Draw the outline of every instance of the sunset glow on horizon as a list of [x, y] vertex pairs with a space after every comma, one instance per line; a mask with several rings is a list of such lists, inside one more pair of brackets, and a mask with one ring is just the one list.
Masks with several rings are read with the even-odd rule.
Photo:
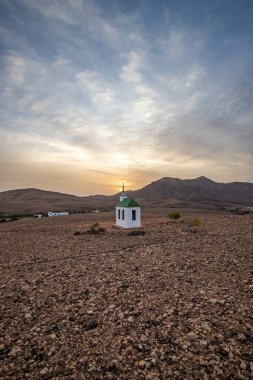
[[114, 194], [120, 191], [123, 181], [127, 190], [135, 190], [163, 177], [195, 178], [203, 175], [217, 182], [253, 181], [253, 111], [253, 1], [217, 0], [212, 1], [190, 0], [125, 1], [59, 0], [52, 1], [14, 0], [8, 2], [0, 0], [1, 55], [0, 62], [1, 68], [0, 179], [0, 191], [21, 188], [35, 188], [79, 195], [102, 194]]

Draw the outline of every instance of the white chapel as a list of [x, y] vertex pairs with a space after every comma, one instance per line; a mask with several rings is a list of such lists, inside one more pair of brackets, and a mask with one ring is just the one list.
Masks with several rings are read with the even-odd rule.
[[119, 201], [116, 206], [116, 225], [117, 225], [124, 228], [136, 228], [141, 227], [141, 208], [137, 202], [133, 199], [132, 198], [128, 198], [125, 192], [124, 187], [124, 183], [123, 186], [121, 194], [120, 192], [120, 197]]

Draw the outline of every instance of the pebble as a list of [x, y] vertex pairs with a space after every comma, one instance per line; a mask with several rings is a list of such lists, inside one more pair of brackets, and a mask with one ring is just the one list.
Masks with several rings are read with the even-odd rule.
[[202, 340], [199, 341], [200, 346], [205, 347], [206, 347], [208, 343], [206, 342], [208, 341]]
[[140, 360], [142, 361], [139, 361], [138, 365], [143, 368], [144, 367], [146, 366], [147, 362], [144, 360]]
[[152, 372], [148, 372], [145, 376], [145, 380], [160, 380], [160, 378], [157, 374], [157, 373]]
[[45, 367], [40, 371], [40, 375], [44, 376], [45, 375], [48, 373], [48, 369], [49, 368]]
[[14, 346], [16, 347], [13, 347], [11, 351], [10, 351], [8, 355], [11, 356], [15, 356], [22, 351], [20, 347], [18, 346]]
[[141, 336], [141, 340], [142, 342], [146, 342], [148, 338], [147, 339], [146, 335], [142, 334]]
[[151, 358], [157, 358], [157, 354], [155, 350], [153, 350], [150, 354]]
[[224, 337], [221, 333], [217, 333], [219, 334], [216, 334], [217, 339], [222, 342], [223, 340], [224, 342]]
[[244, 334], [240, 333], [239, 332], [237, 336], [239, 341], [243, 342], [247, 340], [246, 336]]
[[194, 332], [190, 332], [189, 334], [188, 332], [187, 338], [188, 336], [188, 340], [193, 341], [197, 339], [198, 337]]
[[247, 364], [246, 363], [242, 361], [240, 365], [240, 368], [244, 370], [246, 370], [247, 366]]
[[209, 299], [209, 302], [213, 304], [215, 304], [219, 301], [218, 300], [217, 298], [213, 298]]

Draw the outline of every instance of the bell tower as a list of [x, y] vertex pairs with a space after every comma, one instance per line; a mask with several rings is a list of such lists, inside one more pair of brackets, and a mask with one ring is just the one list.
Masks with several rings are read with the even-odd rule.
[[127, 198], [127, 195], [125, 193], [124, 182], [122, 185], [122, 192], [120, 194], [120, 201], [122, 201]]

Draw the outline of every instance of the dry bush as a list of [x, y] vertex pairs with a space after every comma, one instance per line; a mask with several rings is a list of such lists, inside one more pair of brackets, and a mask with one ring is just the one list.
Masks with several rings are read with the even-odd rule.
[[104, 231], [106, 231], [104, 227], [100, 226], [100, 223], [98, 222], [96, 222], [92, 224], [90, 228], [89, 233], [94, 234], [102, 234], [106, 232]]
[[195, 218], [197, 219], [192, 220], [190, 223], [191, 226], [196, 227], [200, 227], [202, 224], [202, 222], [200, 218]]
[[167, 216], [168, 217], [171, 219], [175, 220], [180, 218], [181, 216], [178, 212], [172, 211], [174, 212], [170, 212]]

